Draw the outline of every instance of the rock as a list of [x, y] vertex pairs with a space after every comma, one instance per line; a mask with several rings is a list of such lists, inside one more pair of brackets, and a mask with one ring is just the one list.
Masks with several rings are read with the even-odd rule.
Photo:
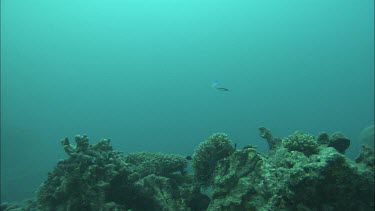
[[343, 154], [344, 154], [346, 150], [350, 145], [350, 140], [347, 138], [346, 138], [344, 134], [340, 132], [336, 132], [330, 137], [328, 147], [332, 147], [336, 149], [339, 152]]

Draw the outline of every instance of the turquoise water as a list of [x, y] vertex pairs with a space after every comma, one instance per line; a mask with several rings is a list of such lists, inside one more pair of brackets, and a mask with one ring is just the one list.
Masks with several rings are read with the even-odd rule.
[[[374, 123], [374, 0], [261, 1], [133, 0], [86, 1], [2, 0], [1, 8], [1, 201], [21, 200], [30, 197], [59, 159], [66, 158], [58, 140], [67, 136], [71, 138], [77, 134], [88, 134], [93, 143], [102, 138], [111, 138], [114, 148], [126, 152], [142, 151], [167, 152], [191, 155], [199, 143], [214, 132], [226, 132], [239, 149], [248, 144], [257, 145], [260, 152], [266, 152], [268, 146], [258, 135], [258, 127], [263, 126], [270, 128], [276, 136], [284, 137], [298, 130], [311, 133], [343, 131], [352, 141], [351, 146], [346, 155], [353, 158], [358, 154], [358, 135], [363, 128]], [[216, 81], [229, 90], [225, 92], [215, 89], [211, 85]]]

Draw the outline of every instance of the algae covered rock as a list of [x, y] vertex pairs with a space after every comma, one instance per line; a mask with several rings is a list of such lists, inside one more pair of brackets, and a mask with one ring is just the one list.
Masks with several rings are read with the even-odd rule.
[[233, 144], [225, 133], [216, 133], [211, 136], [200, 144], [194, 153], [192, 161], [194, 172], [194, 177], [197, 184], [204, 187], [212, 184], [213, 180], [213, 173], [217, 163], [222, 159], [232, 154], [235, 150]]
[[347, 148], [349, 148], [350, 144], [350, 140], [342, 133], [340, 132], [336, 132], [329, 136], [328, 133], [324, 132], [322, 133], [320, 133], [316, 138], [318, 144], [322, 145], [326, 145], [326, 146], [335, 148], [337, 151], [343, 154], [344, 154]]
[[350, 140], [347, 138], [346, 138], [344, 134], [340, 132], [335, 132], [337, 133], [332, 134], [329, 140], [329, 142], [328, 147], [332, 147], [336, 149], [339, 152], [343, 154], [344, 154], [346, 150], [350, 145]]

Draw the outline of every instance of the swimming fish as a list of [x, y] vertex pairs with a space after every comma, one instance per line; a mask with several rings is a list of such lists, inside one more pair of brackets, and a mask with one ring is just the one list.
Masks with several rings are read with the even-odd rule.
[[221, 91], [230, 91], [226, 88], [222, 87], [219, 87], [215, 88]]
[[223, 91], [229, 91], [229, 89], [225, 88], [219, 85], [221, 84], [217, 81], [214, 81], [211, 86], [212, 87], [218, 90]]

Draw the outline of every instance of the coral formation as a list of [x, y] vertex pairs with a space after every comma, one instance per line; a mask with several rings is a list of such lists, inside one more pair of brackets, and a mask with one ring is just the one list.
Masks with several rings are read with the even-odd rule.
[[269, 129], [264, 127], [261, 127], [257, 130], [259, 131], [259, 135], [267, 141], [269, 148], [271, 151], [275, 149], [280, 146], [281, 140], [282, 139], [275, 137], [273, 137], [270, 130]]
[[201, 143], [195, 151], [192, 159], [194, 171], [194, 176], [196, 184], [203, 187], [209, 186], [213, 180], [213, 174], [217, 163], [222, 159], [228, 156], [235, 151], [233, 144], [229, 139], [227, 135], [223, 133], [216, 133], [211, 136], [206, 140]]
[[282, 142], [283, 147], [284, 147], [290, 151], [297, 151], [301, 152], [307, 156], [309, 156], [318, 152], [318, 146], [319, 146], [315, 139], [315, 137], [309, 134], [306, 134], [302, 132], [298, 131], [295, 132], [295, 133], [283, 139]]
[[[69, 158], [64, 160], [59, 161], [53, 171], [48, 174], [48, 179], [42, 185], [38, 191], [36, 201], [40, 210], [103, 210], [103, 207], [109, 207], [105, 210], [177, 210], [188, 207], [192, 202], [193, 195], [192, 184], [192, 178], [183, 171], [187, 164], [185, 159], [179, 155], [143, 152], [125, 155], [123, 153], [114, 151], [110, 145], [110, 140], [104, 139], [94, 145], [89, 145], [89, 141], [88, 136], [75, 136], [76, 146], [71, 145], [67, 137], [61, 141], [61, 142]], [[197, 195], [195, 200], [199, 200], [203, 196]]]
[[[240, 150], [236, 150], [227, 135], [222, 133], [213, 134], [200, 144], [195, 151], [192, 160], [193, 172], [187, 172], [186, 167], [188, 161], [181, 155], [144, 152], [125, 154], [113, 150], [108, 139], [104, 139], [94, 145], [90, 145], [88, 136], [75, 136], [76, 145], [71, 145], [67, 137], [60, 142], [69, 157], [58, 162], [55, 168], [48, 175], [47, 179], [38, 190], [36, 200], [29, 201], [26, 206], [2, 203], [0, 209], [5, 211], [34, 210], [52, 211], [59, 210], [91, 210], [95, 211], [156, 210], [184, 210], [188, 211], [215, 210], [374, 210], [374, 150], [364, 144], [360, 154], [354, 162], [343, 155], [351, 142], [341, 133], [335, 133], [330, 136], [325, 132], [316, 136], [298, 131], [284, 139], [275, 138], [267, 128], [259, 128], [259, 135], [266, 140], [270, 148], [267, 153], [261, 154], [250, 144]], [[202, 191], [207, 186], [211, 187], [212, 192], [209, 196]]]
[[136, 172], [142, 176], [146, 176], [150, 174], [153, 174], [161, 176], [168, 176], [176, 172], [183, 174], [187, 165], [187, 161], [185, 157], [180, 155], [170, 154], [157, 153], [143, 152], [137, 153], [132, 153], [125, 156], [125, 162], [132, 164], [137, 168]]
[[237, 151], [226, 158], [217, 166], [213, 187], [213, 196], [208, 210], [355, 210], [374, 210], [374, 170], [373, 166], [374, 156], [370, 148], [366, 148], [356, 163], [346, 157], [333, 147], [328, 147], [329, 141], [320, 146], [313, 135], [297, 132], [283, 140], [283, 144], [275, 150], [263, 155], [250, 148]]
[[355, 160], [357, 163], [365, 165], [365, 167], [370, 168], [371, 168], [373, 172], [375, 167], [374, 156], [374, 152], [372, 148], [366, 145], [362, 145], [362, 149], [360, 154], [359, 155]]

